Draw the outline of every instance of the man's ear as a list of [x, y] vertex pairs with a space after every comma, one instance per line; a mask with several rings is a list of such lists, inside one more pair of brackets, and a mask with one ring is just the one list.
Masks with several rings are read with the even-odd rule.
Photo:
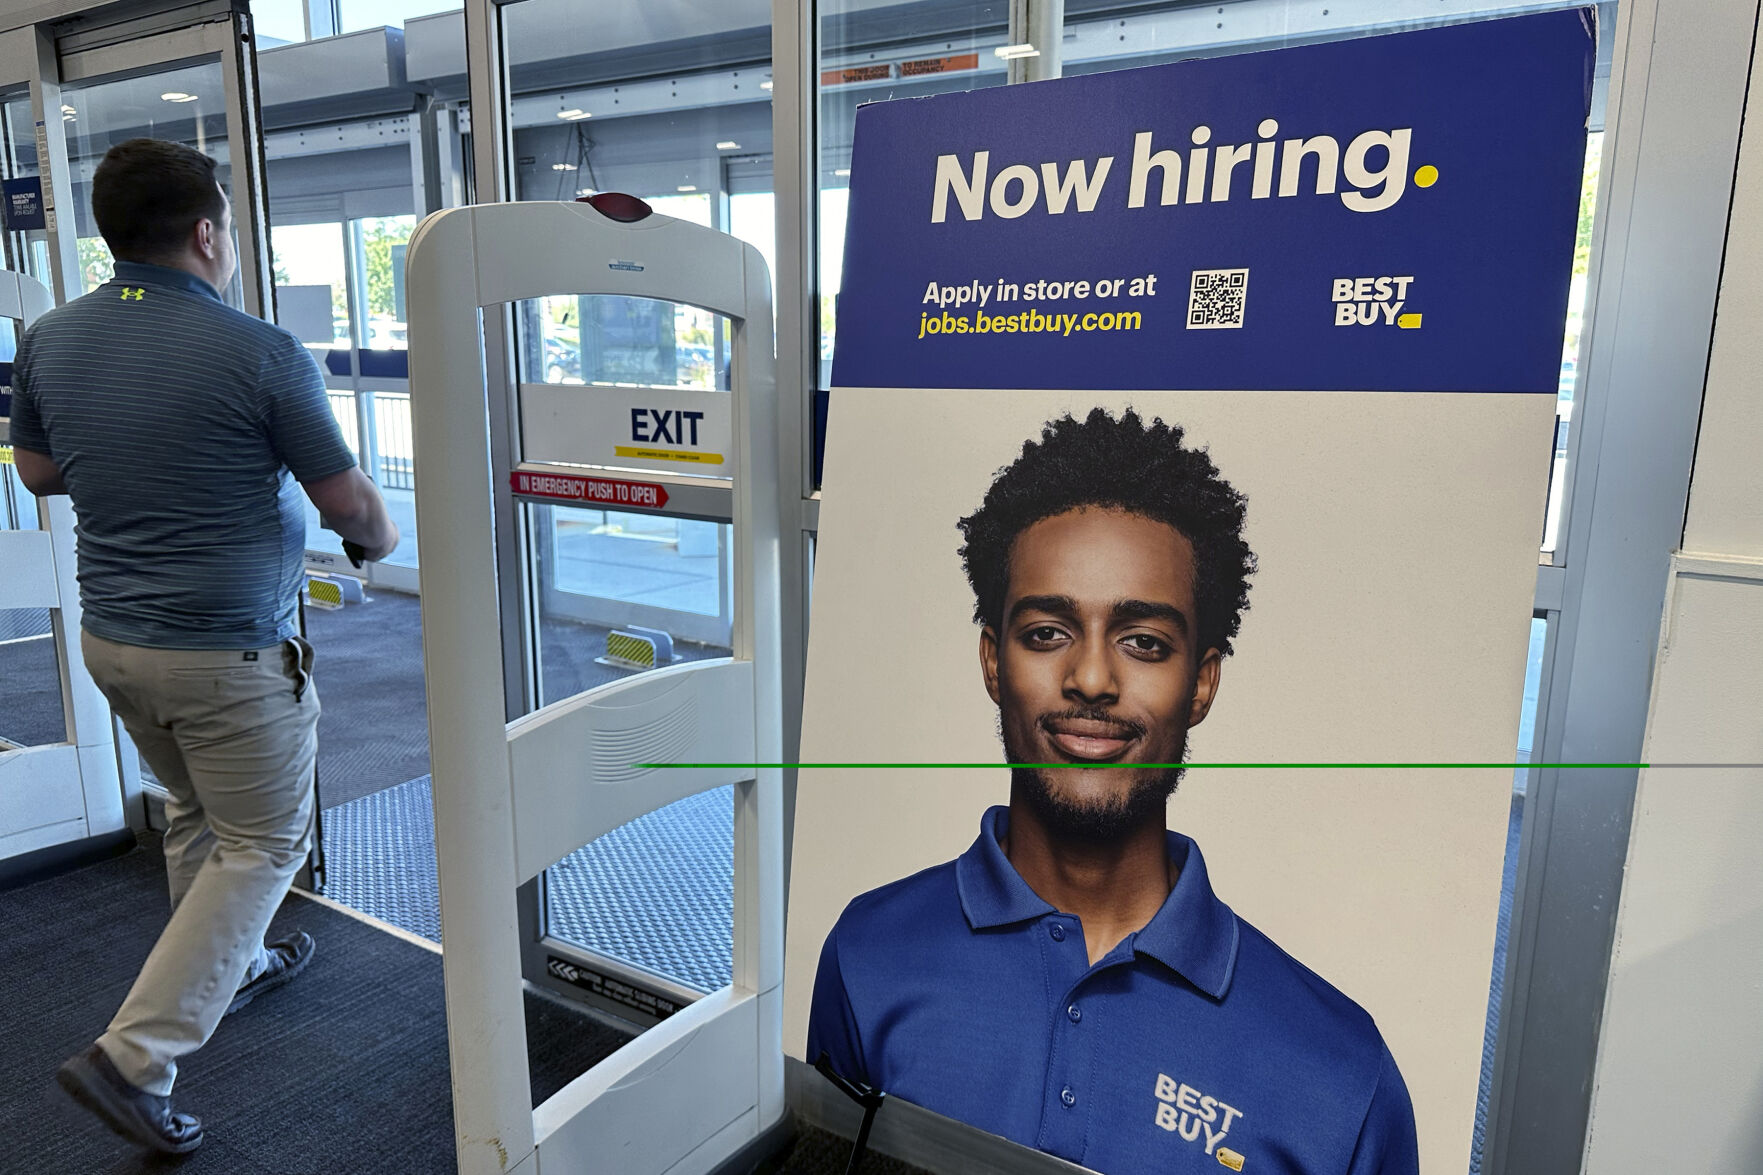
[[990, 626], [985, 626], [980, 633], [979, 651], [982, 673], [987, 692], [994, 704], [998, 704], [1000, 696], [998, 684], [998, 659], [999, 649], [996, 631]]
[[194, 242], [198, 252], [206, 259], [213, 260], [217, 255], [217, 240], [219, 231], [216, 222], [204, 216], [196, 222], [194, 229]]
[[1222, 655], [1215, 647], [1204, 652], [1197, 670], [1194, 693], [1190, 706], [1189, 727], [1196, 725], [1205, 719], [1218, 689], [1221, 671]]

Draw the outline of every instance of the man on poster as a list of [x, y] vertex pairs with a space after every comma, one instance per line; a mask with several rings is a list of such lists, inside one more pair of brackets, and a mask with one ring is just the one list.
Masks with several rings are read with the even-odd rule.
[[983, 680], [995, 705], [1012, 780], [1009, 806], [987, 810], [976, 843], [958, 859], [855, 898], [826, 939], [815, 983], [806, 1056], [827, 1056], [836, 1071], [947, 1116], [1111, 1175], [1215, 1169], [1409, 1175], [1418, 1170], [1415, 1124], [1406, 1086], [1373, 1021], [1361, 1008], [1282, 951], [1214, 895], [1197, 845], [1165, 827], [1167, 801], [1179, 781], [1188, 729], [1207, 717], [1244, 608], [1256, 558], [1242, 538], [1246, 501], [1176, 426], [1098, 410], [1052, 422], [993, 483], [978, 511], [961, 521], [964, 565], [975, 594]]

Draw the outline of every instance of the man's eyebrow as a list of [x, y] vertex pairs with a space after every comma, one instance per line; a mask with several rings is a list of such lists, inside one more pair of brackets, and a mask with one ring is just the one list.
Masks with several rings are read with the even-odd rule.
[[1076, 611], [1076, 601], [1068, 596], [1048, 594], [1027, 596], [1019, 598], [1010, 609], [1007, 621], [1012, 623], [1021, 614], [1027, 612], [1041, 612], [1059, 615], [1068, 615]]
[[[1190, 635], [1191, 628], [1188, 618], [1181, 610], [1169, 604], [1135, 599], [1123, 599], [1115, 603], [1109, 610], [1114, 621], [1131, 620], [1162, 620], [1177, 628], [1182, 635]], [[1024, 596], [1017, 600], [1010, 609], [1007, 621], [1012, 623], [1024, 612], [1039, 612], [1054, 615], [1071, 615], [1079, 609], [1077, 603], [1072, 597], [1054, 594]]]
[[1134, 599], [1117, 601], [1112, 610], [1112, 615], [1117, 620], [1163, 620], [1174, 626], [1185, 636], [1190, 634], [1190, 622], [1184, 613], [1172, 605]]

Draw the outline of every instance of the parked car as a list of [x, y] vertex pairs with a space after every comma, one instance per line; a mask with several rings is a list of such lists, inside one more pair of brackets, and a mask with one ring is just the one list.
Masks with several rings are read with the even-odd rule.
[[581, 355], [578, 347], [553, 337], [545, 337], [544, 342], [544, 379], [548, 384], [581, 383]]
[[374, 350], [404, 350], [408, 348], [407, 333], [407, 326], [404, 322], [383, 318], [373, 318], [368, 321], [368, 348]]

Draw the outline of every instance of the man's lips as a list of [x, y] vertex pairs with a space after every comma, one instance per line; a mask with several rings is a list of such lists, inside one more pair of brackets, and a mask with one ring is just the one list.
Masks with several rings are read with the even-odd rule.
[[1063, 719], [1043, 720], [1042, 725], [1055, 747], [1072, 760], [1103, 762], [1114, 760], [1124, 754], [1137, 737], [1137, 731], [1123, 724], [1087, 719]]

